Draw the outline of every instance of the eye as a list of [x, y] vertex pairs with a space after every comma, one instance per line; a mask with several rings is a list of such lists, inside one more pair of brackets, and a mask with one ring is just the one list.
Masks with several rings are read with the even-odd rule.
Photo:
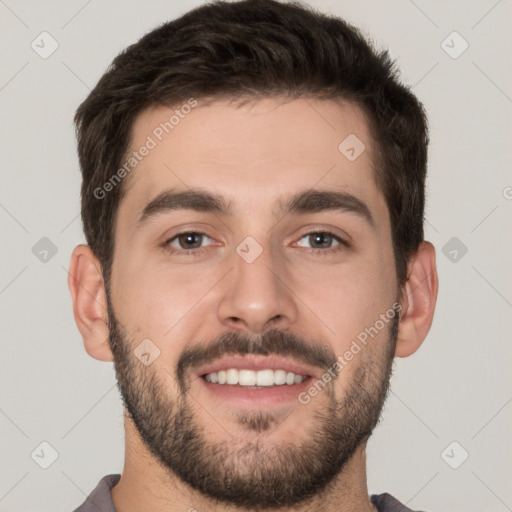
[[[214, 241], [206, 233], [195, 231], [186, 231], [175, 235], [164, 243], [165, 249], [172, 253], [186, 254], [192, 256], [200, 254], [208, 248], [202, 244], [205, 240]], [[340, 251], [349, 246], [348, 242], [342, 238], [328, 231], [317, 231], [304, 234], [299, 240], [305, 239], [307, 243], [311, 244], [311, 247], [304, 246], [301, 242], [297, 242], [297, 246], [302, 247], [317, 254], [322, 254]]]
[[165, 247], [172, 252], [180, 252], [185, 253], [187, 252], [192, 254], [200, 252], [205, 248], [201, 246], [205, 238], [211, 241], [212, 240], [206, 233], [190, 231], [176, 234], [176, 235], [165, 242]]
[[[315, 252], [320, 251], [324, 253], [329, 253], [338, 251], [349, 246], [348, 242], [342, 238], [328, 231], [315, 231], [303, 235], [300, 240], [306, 239], [312, 246], [310, 249]], [[296, 244], [301, 247], [305, 247], [299, 242]], [[332, 246], [332, 242], [336, 242], [336, 245]]]

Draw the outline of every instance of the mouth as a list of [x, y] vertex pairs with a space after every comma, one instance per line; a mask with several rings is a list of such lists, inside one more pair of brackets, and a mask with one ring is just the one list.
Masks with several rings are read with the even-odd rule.
[[236, 385], [252, 389], [258, 389], [266, 387], [272, 387], [299, 384], [309, 377], [309, 375], [301, 375], [281, 369], [274, 370], [270, 369], [255, 370], [245, 369], [230, 368], [228, 369], [209, 373], [202, 376], [207, 382], [222, 385]]
[[296, 400], [300, 392], [309, 386], [314, 379], [318, 370], [314, 367], [281, 357], [254, 355], [248, 356], [233, 356], [224, 358], [202, 368], [195, 373], [199, 383], [216, 399], [239, 406], [252, 407], [269, 407]]

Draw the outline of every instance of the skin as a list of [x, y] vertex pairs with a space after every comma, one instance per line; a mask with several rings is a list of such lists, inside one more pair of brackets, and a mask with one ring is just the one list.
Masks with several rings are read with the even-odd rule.
[[[341, 357], [361, 331], [372, 325], [399, 297], [402, 307], [395, 356], [404, 357], [414, 354], [425, 338], [432, 323], [438, 287], [434, 247], [424, 241], [409, 263], [407, 283], [397, 289], [388, 208], [374, 178], [371, 137], [363, 113], [353, 104], [301, 99], [285, 102], [265, 98], [239, 108], [221, 100], [193, 109], [140, 163], [122, 185], [128, 188], [118, 210], [110, 297], [117, 317], [126, 329], [134, 349], [146, 337], [157, 345], [161, 354], [149, 368], [163, 381], [169, 399], [178, 397], [179, 388], [168, 369], [174, 369], [182, 351], [190, 343], [204, 343], [232, 330], [252, 336], [273, 328], [289, 331], [321, 344]], [[144, 509], [157, 511], [200, 510], [234, 511], [238, 508], [213, 503], [164, 469], [142, 442], [129, 415], [125, 413], [126, 457], [121, 479], [111, 492], [117, 511], [128, 512]], [[277, 423], [271, 432], [249, 432], [236, 420], [239, 410], [226, 401], [216, 400], [192, 378], [189, 392], [194, 396], [194, 416], [211, 442], [229, 441], [235, 448], [258, 439], [266, 450], [293, 439], [298, 443], [306, 440], [314, 412], [325, 411], [328, 401], [327, 393], [321, 393], [305, 406], [296, 401], [274, 410]], [[75, 319], [88, 353], [97, 360], [112, 361], [104, 280], [101, 265], [88, 246], [80, 244], [72, 254], [69, 280]], [[352, 511], [376, 510], [370, 503], [366, 483], [366, 442], [361, 444], [326, 494], [297, 510]], [[135, 225], [144, 207], [161, 192], [174, 188], [181, 190], [200, 188], [222, 195], [233, 203], [234, 216], [184, 210], [163, 212], [138, 230]], [[272, 210], [284, 196], [311, 189], [346, 191], [366, 203], [374, 219], [374, 226], [352, 211], [329, 211], [276, 217]], [[334, 395], [342, 401], [350, 383], [356, 382], [363, 367], [384, 357], [387, 329], [383, 329], [342, 371], [331, 384]], [[144, 111], [133, 125], [132, 148], [140, 148], [155, 128], [172, 115], [172, 110], [161, 106]], [[184, 229], [208, 233], [202, 244], [206, 251], [193, 258], [175, 239], [171, 246], [181, 254], [166, 251], [163, 244]], [[351, 241], [351, 246], [328, 254], [321, 248], [313, 249], [307, 233], [326, 230]], [[337, 148], [350, 133], [365, 143], [366, 150], [352, 163]], [[249, 235], [264, 249], [260, 256], [249, 265], [234, 250]]]

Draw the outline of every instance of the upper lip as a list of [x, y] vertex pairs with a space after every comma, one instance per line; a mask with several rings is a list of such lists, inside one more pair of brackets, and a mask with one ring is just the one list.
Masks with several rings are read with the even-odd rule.
[[317, 370], [315, 367], [308, 365], [289, 359], [277, 356], [271, 356], [249, 354], [245, 356], [235, 355], [224, 357], [202, 367], [195, 372], [197, 376], [202, 376], [206, 374], [217, 372], [221, 370], [226, 370], [231, 368], [238, 369], [247, 369], [255, 371], [267, 369], [271, 369], [276, 370], [281, 369], [298, 375], [309, 376], [316, 376]]

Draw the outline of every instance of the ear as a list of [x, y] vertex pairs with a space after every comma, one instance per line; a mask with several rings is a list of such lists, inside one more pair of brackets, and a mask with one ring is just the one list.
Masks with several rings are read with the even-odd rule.
[[422, 242], [417, 252], [408, 265], [408, 279], [402, 289], [402, 308], [395, 357], [407, 357], [417, 351], [430, 329], [432, 323], [438, 291], [438, 278], [436, 266], [435, 247], [429, 242]]
[[72, 254], [68, 276], [68, 284], [72, 298], [74, 318], [83, 339], [85, 349], [92, 357], [102, 361], [113, 361], [113, 356], [109, 343], [108, 313], [103, 275], [100, 262], [88, 245], [79, 245], [74, 250]]

